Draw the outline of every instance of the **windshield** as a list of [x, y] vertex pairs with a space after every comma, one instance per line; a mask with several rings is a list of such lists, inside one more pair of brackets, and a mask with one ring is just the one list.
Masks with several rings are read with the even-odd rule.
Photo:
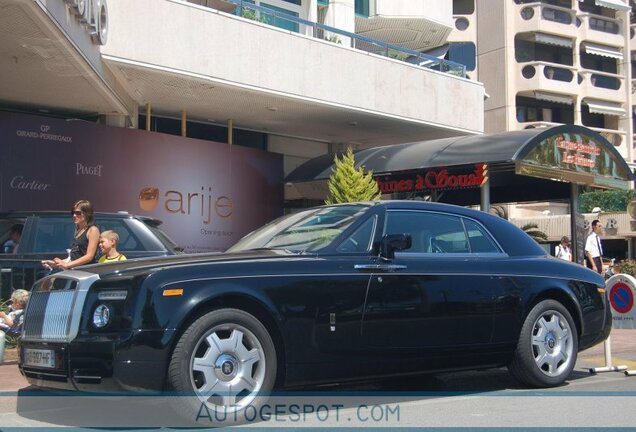
[[342, 233], [369, 209], [369, 205], [361, 204], [350, 204], [315, 208], [284, 216], [247, 235], [227, 251], [233, 252], [264, 248], [279, 249], [285, 249], [297, 252], [313, 251], [328, 246]]

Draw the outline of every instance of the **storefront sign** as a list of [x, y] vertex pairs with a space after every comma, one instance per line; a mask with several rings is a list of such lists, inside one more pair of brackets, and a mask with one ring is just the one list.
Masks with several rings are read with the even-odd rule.
[[629, 189], [630, 173], [626, 172], [620, 162], [620, 156], [614, 149], [608, 148], [608, 144], [582, 133], [561, 133], [545, 138], [517, 163], [517, 174], [567, 181], [582, 184], [593, 185], [605, 188]]
[[624, 274], [618, 274], [611, 277], [606, 283], [606, 292], [611, 308], [613, 322], [612, 323], [613, 328], [628, 329], [636, 329], [636, 309], [634, 306], [634, 299], [636, 295], [636, 279], [630, 275]]
[[397, 176], [378, 175], [376, 179], [379, 190], [384, 194], [404, 192], [412, 192], [469, 188], [474, 188], [479, 187], [483, 178], [483, 164], [475, 164], [472, 169], [464, 167], [438, 168], [416, 173]]
[[[0, 134], [3, 138], [0, 162], [0, 211], [15, 210], [64, 210], [79, 199], [89, 199], [96, 211], [123, 211], [153, 217], [163, 221], [162, 229], [188, 252], [221, 251], [235, 243], [245, 234], [282, 214], [283, 165], [280, 155], [244, 147], [145, 131], [111, 127], [83, 122], [73, 122], [12, 113], [0, 112]], [[50, 136], [69, 138], [51, 140]]]
[[71, 10], [76, 16], [79, 22], [85, 26], [91, 36], [94, 43], [101, 45], [105, 45], [107, 41], [108, 29], [108, 10], [106, 0], [65, 0]]

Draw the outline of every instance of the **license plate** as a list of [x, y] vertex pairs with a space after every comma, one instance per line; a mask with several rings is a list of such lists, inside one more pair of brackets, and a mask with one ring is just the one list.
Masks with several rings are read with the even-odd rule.
[[25, 366], [31, 366], [49, 368], [55, 368], [55, 352], [52, 350], [30, 349], [24, 348], [23, 362]]

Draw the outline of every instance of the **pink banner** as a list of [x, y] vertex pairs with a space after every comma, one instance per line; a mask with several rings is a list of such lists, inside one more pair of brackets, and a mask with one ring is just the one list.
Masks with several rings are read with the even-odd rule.
[[282, 156], [245, 147], [138, 130], [109, 127], [76, 120], [62, 120], [18, 114], [0, 112], [0, 211], [15, 210], [68, 210], [77, 199], [90, 199], [96, 211], [121, 211], [150, 216], [163, 221], [162, 229], [188, 252], [216, 251], [226, 249], [250, 231], [282, 214], [283, 180]]

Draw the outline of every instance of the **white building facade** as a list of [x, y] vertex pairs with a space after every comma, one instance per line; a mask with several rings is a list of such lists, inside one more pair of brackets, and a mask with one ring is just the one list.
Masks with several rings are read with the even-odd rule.
[[452, 3], [429, 0], [258, 0], [254, 1], [198, 0], [96, 0], [81, 2], [73, 0], [0, 0], [0, 52], [4, 53], [0, 68], [0, 109], [93, 121], [116, 127], [132, 127], [248, 146], [283, 154], [285, 174], [312, 157], [349, 147], [360, 148], [483, 132], [484, 87], [481, 83], [465, 78], [462, 71], [431, 59], [417, 59], [410, 50], [421, 51], [444, 44], [453, 26]]
[[629, 2], [625, 0], [453, 0], [455, 28], [449, 37], [451, 47], [463, 47], [465, 52], [473, 54], [475, 61], [469, 68], [471, 77], [484, 83], [488, 98], [485, 104], [485, 132], [509, 131], [560, 124], [573, 124], [582, 125], [598, 132], [610, 141], [630, 165], [635, 159], [634, 148], [632, 55], [636, 46]]

